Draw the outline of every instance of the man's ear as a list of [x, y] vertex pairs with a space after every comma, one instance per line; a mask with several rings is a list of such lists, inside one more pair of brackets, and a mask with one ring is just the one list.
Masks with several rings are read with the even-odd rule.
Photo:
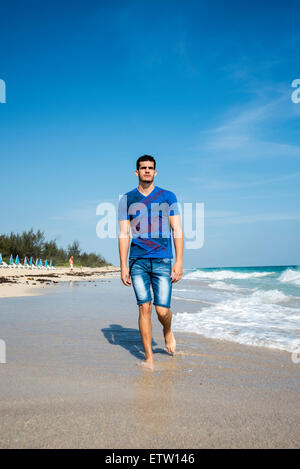
[[135, 170], [135, 175], [138, 176], [138, 170]]

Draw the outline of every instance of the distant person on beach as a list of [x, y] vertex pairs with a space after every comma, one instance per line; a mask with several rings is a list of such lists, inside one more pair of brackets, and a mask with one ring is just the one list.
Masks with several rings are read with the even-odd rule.
[[73, 260], [73, 256], [71, 256], [69, 260], [70, 272], [73, 272], [73, 267], [74, 261]]
[[[123, 195], [119, 204], [119, 250], [122, 282], [127, 286], [133, 286], [139, 310], [139, 328], [145, 352], [145, 361], [141, 364], [153, 370], [154, 360], [152, 346], [152, 326], [151, 319], [152, 305], [151, 284], [153, 292], [155, 309], [163, 329], [166, 348], [171, 355], [175, 355], [176, 341], [171, 328], [172, 313], [170, 309], [172, 288], [172, 284], [180, 280], [182, 276], [183, 250], [183, 236], [176, 195], [172, 192], [153, 185], [156, 174], [156, 160], [151, 155], [144, 155], [137, 159], [135, 173], [139, 181], [138, 187]], [[172, 267], [172, 259], [171, 230], [176, 253], [176, 260]], [[130, 245], [129, 263], [127, 267], [127, 260]], [[130, 243], [130, 227], [132, 234], [132, 239]]]

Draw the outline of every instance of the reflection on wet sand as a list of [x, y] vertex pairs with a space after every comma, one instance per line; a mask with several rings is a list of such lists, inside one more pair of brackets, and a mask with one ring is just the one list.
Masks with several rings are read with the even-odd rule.
[[159, 438], [159, 434], [163, 434], [172, 431], [172, 426], [174, 406], [174, 386], [178, 378], [179, 367], [175, 357], [171, 357], [166, 361], [156, 361], [154, 367], [154, 372], [146, 369], [141, 369], [141, 374], [134, 378], [133, 387], [136, 393], [135, 404], [133, 411], [133, 424], [141, 433], [152, 434], [155, 440]]

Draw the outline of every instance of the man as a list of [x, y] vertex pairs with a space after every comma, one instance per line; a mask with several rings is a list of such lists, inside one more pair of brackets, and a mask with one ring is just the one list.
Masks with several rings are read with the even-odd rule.
[[[139, 180], [138, 187], [127, 193], [121, 198], [119, 206], [119, 250], [122, 282], [127, 286], [133, 285], [139, 310], [139, 327], [145, 352], [145, 361], [141, 365], [153, 369], [154, 361], [152, 347], [152, 326], [151, 322], [152, 300], [150, 285], [152, 286], [155, 307], [158, 318], [162, 325], [166, 347], [171, 356], [175, 354], [176, 346], [176, 341], [171, 328], [172, 313], [170, 309], [172, 284], [180, 280], [182, 276], [183, 248], [183, 236], [176, 196], [173, 192], [166, 190], [154, 185], [154, 178], [157, 174], [155, 159], [149, 155], [143, 155], [137, 160], [135, 173]], [[171, 229], [176, 253], [176, 261], [172, 267], [172, 260]], [[129, 269], [127, 265], [127, 259], [130, 241], [130, 227], [132, 235], [129, 258]]]

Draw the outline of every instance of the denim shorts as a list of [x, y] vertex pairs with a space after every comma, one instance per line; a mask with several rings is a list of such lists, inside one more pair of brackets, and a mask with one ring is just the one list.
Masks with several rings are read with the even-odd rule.
[[171, 277], [170, 277], [172, 265], [171, 259], [163, 258], [139, 258], [135, 259], [129, 259], [129, 268], [132, 284], [135, 292], [137, 303], [137, 305], [148, 302], [152, 302], [152, 297], [150, 287], [151, 284], [153, 290], [154, 300], [153, 304], [159, 306], [170, 308], [171, 301], [172, 285]]

